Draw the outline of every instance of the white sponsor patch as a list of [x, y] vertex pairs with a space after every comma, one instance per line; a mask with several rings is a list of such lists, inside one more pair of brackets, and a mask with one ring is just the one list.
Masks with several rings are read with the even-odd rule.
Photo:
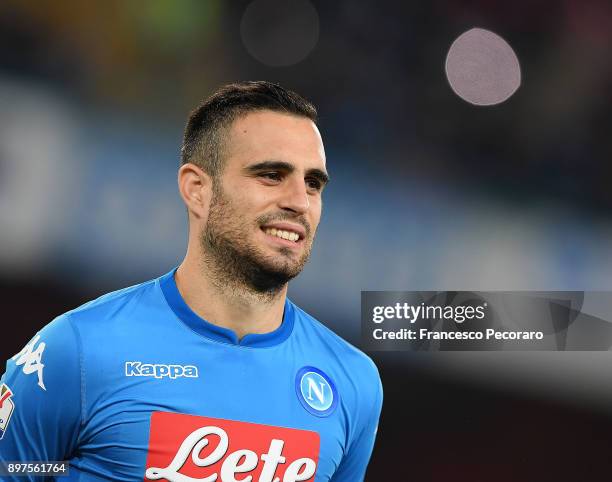
[[127, 361], [125, 364], [125, 376], [148, 376], [160, 379], [166, 377], [173, 379], [182, 377], [195, 378], [199, 377], [197, 367], [192, 365], [164, 364], [153, 364], [143, 363], [139, 361]]
[[7, 428], [12, 414], [14, 409], [14, 403], [11, 398], [13, 394], [9, 387], [4, 383], [0, 388], [0, 439], [2, 439]]

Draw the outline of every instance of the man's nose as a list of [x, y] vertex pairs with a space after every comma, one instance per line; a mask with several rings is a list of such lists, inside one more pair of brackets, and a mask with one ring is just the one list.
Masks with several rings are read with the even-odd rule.
[[308, 211], [310, 204], [305, 181], [300, 178], [296, 177], [289, 180], [286, 184], [285, 189], [282, 195], [280, 203], [280, 207], [284, 209], [288, 209], [297, 213], [302, 214]]

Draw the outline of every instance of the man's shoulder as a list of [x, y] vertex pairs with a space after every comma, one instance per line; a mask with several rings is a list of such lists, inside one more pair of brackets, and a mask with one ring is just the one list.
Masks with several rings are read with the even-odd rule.
[[78, 323], [89, 320], [100, 320], [119, 315], [123, 309], [127, 308], [141, 301], [155, 289], [158, 278], [149, 280], [104, 294], [79, 306], [63, 314]]
[[[365, 379], [369, 375], [374, 378], [380, 379], [377, 367], [371, 358], [366, 354], [336, 333], [316, 318], [306, 312], [295, 304], [293, 305], [300, 323], [301, 328], [305, 331], [311, 349], [318, 348], [327, 351], [342, 363], [346, 367], [350, 366], [354, 370], [359, 370]], [[314, 344], [319, 346], [312, 346]]]

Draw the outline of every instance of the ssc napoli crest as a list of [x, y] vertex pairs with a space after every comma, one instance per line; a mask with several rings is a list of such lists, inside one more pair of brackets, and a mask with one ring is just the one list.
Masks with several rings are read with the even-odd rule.
[[321, 370], [311, 366], [303, 366], [297, 373], [295, 381], [295, 385], [297, 396], [302, 405], [307, 411], [316, 416], [323, 417], [329, 416], [335, 409], [338, 403], [339, 396], [335, 386], [330, 377]]

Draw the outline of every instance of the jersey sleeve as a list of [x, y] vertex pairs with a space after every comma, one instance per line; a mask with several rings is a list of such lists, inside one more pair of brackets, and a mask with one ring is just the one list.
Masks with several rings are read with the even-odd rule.
[[379, 377], [377, 375], [377, 387], [373, 406], [368, 406], [365, 415], [365, 420], [359, 433], [356, 438], [352, 441], [346, 454], [343, 458], [338, 468], [329, 482], [360, 482], [364, 480], [366, 469], [372, 453], [377, 432], [382, 405], [383, 396], [382, 385]]
[[[62, 315], [51, 322], [35, 335], [21, 351], [6, 362], [6, 370], [0, 381], [0, 462], [59, 461], [68, 460], [76, 447], [81, 417], [81, 384], [80, 355], [78, 335], [68, 315]], [[13, 480], [42, 480], [42, 477], [17, 477]]]

